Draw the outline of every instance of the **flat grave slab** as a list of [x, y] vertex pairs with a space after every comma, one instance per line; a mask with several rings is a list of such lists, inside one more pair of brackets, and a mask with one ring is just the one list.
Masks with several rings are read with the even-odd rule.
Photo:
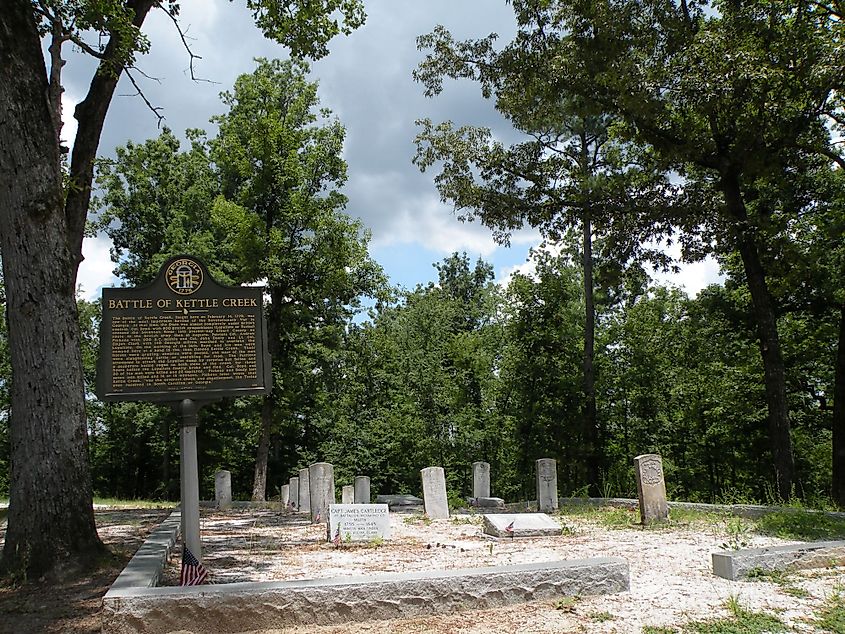
[[424, 500], [415, 496], [407, 494], [387, 494], [376, 496], [376, 504], [387, 504], [390, 510], [399, 512], [406, 511], [414, 511], [422, 508], [424, 504]]
[[484, 515], [483, 533], [497, 537], [515, 538], [522, 537], [549, 536], [561, 535], [562, 526], [544, 513], [524, 513], [520, 514], [488, 514]]
[[388, 504], [330, 504], [329, 511], [328, 539], [332, 541], [345, 542], [367, 542], [377, 539], [390, 539], [390, 524]]
[[768, 571], [792, 569], [824, 568], [830, 566], [845, 566], [845, 541], [828, 541], [779, 546], [712, 553], [713, 573], [717, 576], [731, 580], [745, 579], [754, 570]]

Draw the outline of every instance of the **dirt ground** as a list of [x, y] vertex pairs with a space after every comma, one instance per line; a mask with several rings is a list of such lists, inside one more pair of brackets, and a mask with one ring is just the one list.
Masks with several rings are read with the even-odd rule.
[[[339, 548], [325, 541], [325, 530], [292, 513], [251, 509], [220, 513], [204, 509], [201, 522], [205, 561], [215, 583], [311, 578], [417, 570], [458, 568], [597, 556], [619, 556], [630, 562], [631, 591], [614, 595], [540, 601], [497, 609], [468, 611], [452, 615], [307, 628], [310, 634], [414, 633], [571, 632], [594, 634], [653, 632], [676, 632], [687, 622], [727, 615], [726, 603], [733, 598], [745, 607], [777, 615], [794, 632], [824, 632], [816, 627], [817, 611], [832, 594], [843, 589], [844, 567], [797, 573], [784, 581], [733, 582], [713, 577], [708, 556], [732, 537], [728, 524], [683, 522], [658, 530], [645, 530], [625, 521], [609, 529], [596, 515], [557, 516], [562, 526], [561, 536], [518, 540], [492, 540], [481, 533], [481, 517], [461, 516], [430, 522], [418, 516], [391, 515], [391, 539], [377, 544], [341, 544]], [[15, 588], [0, 586], [0, 633], [99, 633], [101, 598], [145, 537], [171, 510], [97, 510], [96, 517], [101, 537], [119, 556], [116, 564], [76, 583], [47, 587], [36, 584]], [[165, 572], [164, 584], [178, 583], [178, 552]], [[774, 538], [746, 535], [751, 547], [783, 542]], [[255, 631], [247, 634], [294, 634], [303, 628]], [[5, 526], [0, 518], [0, 547]], [[172, 634], [201, 634], [185, 630]]]
[[[58, 585], [28, 584], [18, 587], [0, 585], [0, 634], [91, 634], [101, 632], [101, 605], [103, 595], [148, 534], [170, 513], [171, 509], [103, 509], [94, 511], [100, 537], [115, 555], [114, 563], [87, 577]], [[0, 549], [4, 542], [6, 523], [0, 512]]]

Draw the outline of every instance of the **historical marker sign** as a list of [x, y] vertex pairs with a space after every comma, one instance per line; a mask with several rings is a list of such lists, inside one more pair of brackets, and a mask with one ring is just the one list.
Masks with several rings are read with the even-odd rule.
[[189, 256], [178, 256], [165, 263], [154, 282], [142, 288], [103, 288], [97, 391], [98, 398], [105, 401], [139, 400], [158, 401], [173, 401], [268, 393], [272, 384], [271, 365], [266, 345], [266, 328], [263, 315], [262, 289], [254, 287], [226, 287], [215, 282], [201, 261]]

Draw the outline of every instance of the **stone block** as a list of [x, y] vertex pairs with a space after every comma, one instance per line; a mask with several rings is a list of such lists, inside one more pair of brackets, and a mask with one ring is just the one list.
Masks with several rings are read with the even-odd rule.
[[588, 596], [626, 591], [629, 587], [629, 568], [624, 560], [617, 558], [595, 558], [482, 568], [265, 583], [238, 583], [189, 587], [162, 587], [108, 592], [103, 599], [103, 631], [112, 634], [162, 634], [182, 630], [222, 634], [282, 628], [301, 628], [381, 619], [412, 618], [451, 613], [469, 609], [488, 609], [530, 601], [549, 600], [562, 596]]
[[388, 504], [390, 511], [397, 512], [411, 512], [424, 509], [424, 500], [415, 496], [407, 494], [384, 494], [376, 496], [375, 502], [378, 504]]
[[845, 541], [829, 541], [827, 542], [813, 542], [793, 545], [775, 546], [753, 549], [745, 549], [712, 553], [713, 573], [717, 576], [732, 580], [740, 580], [746, 578], [753, 570], [769, 571], [797, 569], [822, 568], [832, 566], [845, 566]]
[[521, 514], [485, 514], [483, 522], [483, 532], [494, 537], [507, 538], [512, 538], [546, 536], [557, 536], [561, 534], [562, 528], [560, 524], [544, 513], [523, 513]]
[[290, 484], [286, 484], [282, 486], [280, 492], [280, 501], [283, 508], [288, 508], [290, 503]]
[[346, 485], [342, 487], [342, 496], [341, 503], [345, 505], [348, 504], [355, 504], [354, 492], [355, 494], [354, 485]]
[[503, 499], [495, 497], [479, 497], [472, 500], [471, 504], [479, 508], [504, 508], [505, 504]]

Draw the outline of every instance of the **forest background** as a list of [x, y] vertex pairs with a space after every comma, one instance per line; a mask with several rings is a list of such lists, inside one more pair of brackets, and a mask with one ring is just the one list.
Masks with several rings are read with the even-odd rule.
[[[428, 56], [416, 71], [422, 90], [435, 97], [445, 76], [476, 82], [526, 140], [504, 146], [483, 129], [421, 121], [416, 162], [424, 170], [440, 170], [434, 180], [444, 199], [489, 226], [500, 241], [526, 223], [541, 229], [550, 249], [535, 251], [536, 276], [515, 275], [505, 287], [494, 284], [491, 266], [458, 253], [435, 264], [439, 281], [407, 291], [390, 288], [367, 250], [367, 230], [344, 213], [343, 125], [320, 106], [305, 63], [264, 60], [225, 94], [216, 136], [189, 130], [187, 148], [168, 130], [143, 144], [128, 144], [99, 163], [91, 219], [114, 240], [117, 275], [129, 285], [148, 283], [168, 256], [187, 252], [204, 259], [220, 282], [264, 284], [275, 388], [269, 398], [228, 400], [203, 409], [198, 437], [202, 496], [211, 495], [215, 470], [230, 469], [236, 496], [261, 499], [275, 494], [297, 469], [319, 460], [334, 463], [338, 483], [366, 473], [379, 493], [419, 492], [419, 468], [442, 465], [454, 496], [470, 494], [472, 461], [491, 462], [494, 494], [512, 501], [532, 497], [534, 459], [556, 458], [562, 494], [634, 495], [632, 457], [648, 451], [662, 454], [670, 497], [689, 500], [778, 502], [796, 497], [813, 506], [827, 506], [845, 490], [834, 468], [834, 431], [843, 429], [835, 392], [844, 379], [838, 354], [843, 330], [842, 240], [845, 194], [839, 145], [842, 68], [830, 61], [842, 57], [839, 4], [778, 2], [720, 3], [716, 16], [695, 6], [651, 3], [641, 12], [583, 15], [574, 3], [513, 2], [520, 27], [515, 41], [496, 48], [493, 40], [455, 41], [442, 29], [419, 39]], [[178, 419], [168, 409], [141, 403], [103, 404], [93, 397], [99, 306], [83, 299], [79, 305], [86, 382], [89, 446], [94, 492], [105, 497], [178, 498]], [[687, 260], [715, 254], [727, 279], [691, 297], [649, 279], [650, 268], [674, 265], [650, 246], [655, 239], [680, 241]], [[0, 496], [9, 492], [10, 365], [4, 317], [0, 332]], [[761, 291], [771, 311], [781, 364], [787, 443], [772, 416], [773, 386], [761, 316]]]

